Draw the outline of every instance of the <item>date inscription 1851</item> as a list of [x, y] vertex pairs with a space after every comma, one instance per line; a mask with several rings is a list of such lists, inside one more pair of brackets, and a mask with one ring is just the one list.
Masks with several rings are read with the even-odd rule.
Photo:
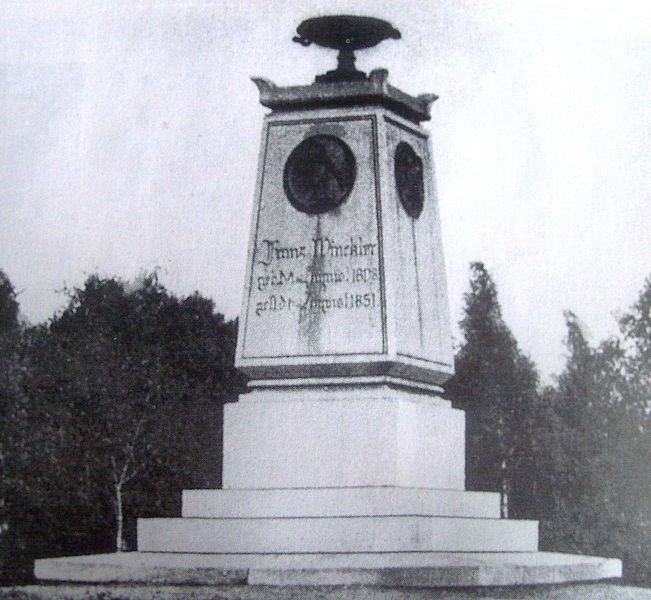
[[277, 239], [262, 239], [256, 250], [256, 265], [251, 286], [258, 299], [255, 305], [255, 316], [261, 317], [269, 313], [285, 312], [305, 314], [326, 314], [331, 311], [372, 309], [380, 306], [379, 285], [380, 277], [377, 260], [378, 245], [360, 236], [337, 239], [327, 236], [313, 237], [300, 244], [288, 245]]

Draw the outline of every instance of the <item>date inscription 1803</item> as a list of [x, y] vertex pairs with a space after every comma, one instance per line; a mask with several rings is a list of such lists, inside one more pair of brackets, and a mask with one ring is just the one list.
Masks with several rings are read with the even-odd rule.
[[369, 310], [380, 306], [379, 287], [379, 273], [377, 257], [377, 243], [368, 241], [361, 236], [354, 236], [343, 239], [335, 239], [328, 236], [318, 236], [299, 244], [285, 244], [279, 239], [263, 239], [256, 249], [256, 259], [251, 290], [258, 298], [255, 304], [255, 315], [260, 318], [273, 313], [283, 312], [296, 313], [301, 317], [312, 314], [326, 315], [331, 311], [348, 311]]

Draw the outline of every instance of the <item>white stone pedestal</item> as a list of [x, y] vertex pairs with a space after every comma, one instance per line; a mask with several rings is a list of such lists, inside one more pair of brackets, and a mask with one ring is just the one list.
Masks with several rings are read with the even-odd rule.
[[415, 487], [464, 490], [464, 414], [442, 399], [383, 387], [373, 391], [361, 390], [329, 394], [328, 390], [312, 390], [307, 398], [300, 392], [258, 392], [240, 397], [240, 402], [224, 406], [224, 430], [223, 488], [227, 489], [242, 488], [303, 488], [381, 486]]

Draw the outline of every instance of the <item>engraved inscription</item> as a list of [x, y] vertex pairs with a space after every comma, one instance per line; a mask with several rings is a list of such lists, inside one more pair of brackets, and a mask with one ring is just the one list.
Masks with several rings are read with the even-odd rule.
[[[380, 306], [379, 269], [376, 265], [377, 243], [359, 235], [340, 239], [318, 235], [300, 243], [286, 243], [280, 239], [262, 239], [256, 248], [254, 284], [257, 295], [254, 314], [261, 319], [268, 315], [284, 312], [295, 313], [302, 318], [309, 314], [325, 315], [332, 311], [356, 311], [373, 309]], [[369, 266], [370, 258], [373, 266]]]
[[[352, 237], [344, 243], [338, 243], [330, 237], [324, 236], [322, 237], [312, 238], [310, 245], [290, 246], [282, 245], [280, 241], [266, 239], [262, 240], [262, 248], [258, 262], [266, 267], [270, 266], [273, 261], [282, 261], [313, 257], [341, 257], [374, 256], [376, 251], [376, 244], [364, 241], [362, 236]], [[310, 252], [308, 256], [308, 247]]]

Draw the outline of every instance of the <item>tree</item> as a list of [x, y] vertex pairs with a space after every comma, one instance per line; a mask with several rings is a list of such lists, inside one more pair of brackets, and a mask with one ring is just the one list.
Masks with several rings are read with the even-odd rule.
[[219, 486], [221, 467], [221, 406], [242, 391], [244, 379], [233, 367], [237, 325], [215, 312], [213, 302], [196, 294], [180, 299], [169, 293], [152, 273], [131, 284], [113, 278], [89, 277], [82, 287], [68, 290], [69, 304], [47, 324], [25, 329], [21, 337], [19, 387], [23, 400], [14, 404], [20, 427], [15, 429], [17, 451], [11, 451], [9, 509], [15, 528], [14, 548], [19, 554], [35, 556], [120, 550], [133, 546], [136, 516], [173, 515], [178, 512], [182, 488]]
[[18, 327], [18, 316], [19, 306], [14, 288], [6, 274], [0, 269], [0, 334], [4, 334], [11, 331], [15, 331]]
[[22, 382], [25, 363], [22, 351], [22, 338], [23, 330], [18, 320], [19, 306], [14, 288], [6, 274], [0, 270], [0, 580], [22, 578], [26, 572], [25, 565], [16, 559], [15, 544], [17, 529], [12, 509], [16, 499], [22, 497], [25, 491], [24, 481], [17, 475], [28, 464], [32, 449], [29, 438], [29, 426], [26, 409], [27, 403], [22, 387]]
[[[622, 344], [625, 350], [625, 369], [636, 399], [634, 403], [637, 409], [646, 417], [651, 414], [651, 276], [646, 279], [637, 301], [631, 308], [629, 312], [621, 317], [619, 321], [620, 329], [623, 339]], [[643, 418], [644, 426], [648, 428], [649, 424], [649, 418]]]
[[566, 312], [568, 357], [565, 368], [556, 380], [556, 385], [546, 390], [557, 416], [557, 438], [561, 451], [557, 454], [553, 472], [554, 480], [555, 510], [548, 522], [542, 539], [558, 550], [617, 556], [624, 558], [625, 576], [631, 581], [648, 584], [649, 558], [651, 551], [651, 499], [648, 492], [651, 481], [651, 441], [649, 427], [649, 386], [644, 384], [648, 368], [647, 352], [651, 331], [647, 326], [651, 296], [649, 280], [645, 289], [631, 311], [620, 319], [621, 337], [608, 339], [595, 347], [591, 346], [585, 336], [579, 319], [574, 313]]
[[[508, 327], [503, 320], [494, 282], [482, 263], [474, 262], [471, 266], [470, 290], [465, 296], [464, 316], [460, 324], [464, 337], [464, 341], [455, 358], [455, 375], [448, 384], [448, 394], [466, 413], [467, 484], [470, 489], [499, 491], [501, 495], [501, 513], [505, 518], [509, 513], [508, 496], [512, 494], [531, 499], [535, 490], [534, 445], [534, 429], [543, 417], [537, 392], [538, 376], [532, 361], [522, 353]], [[525, 509], [521, 507], [515, 512], [522, 513]]]
[[584, 537], [594, 531], [594, 527], [586, 527], [585, 519], [580, 518], [587, 506], [591, 512], [596, 493], [591, 465], [595, 464], [596, 454], [601, 451], [600, 437], [603, 430], [603, 423], [598, 422], [604, 418], [603, 408], [609, 403], [604, 396], [609, 394], [608, 386], [603, 386], [598, 376], [600, 357], [589, 345], [584, 335], [581, 323], [574, 313], [567, 311], [565, 315], [567, 331], [566, 342], [568, 353], [565, 369], [557, 378], [555, 388], [546, 390], [546, 395], [558, 416], [556, 436], [561, 451], [557, 454], [554, 466], [555, 492], [556, 501], [553, 521], [563, 532], [554, 540], [562, 549], [573, 552], [585, 551]]
[[[19, 395], [18, 375], [19, 369], [17, 358], [16, 334], [18, 330], [18, 304], [13, 286], [4, 272], [0, 269], [0, 428], [0, 496], [0, 508], [4, 505], [5, 495], [4, 489], [7, 483], [7, 456], [9, 452], [8, 443], [11, 437], [10, 414]], [[0, 516], [0, 528], [3, 522]]]
[[[219, 417], [221, 406], [242, 385], [242, 378], [234, 371], [232, 326], [225, 323], [222, 316], [214, 313], [212, 302], [197, 295], [180, 300], [166, 292], [154, 274], [142, 277], [134, 286], [115, 280], [90, 276], [82, 288], [71, 290], [69, 306], [50, 323], [50, 333], [56, 346], [60, 348], [59, 372], [70, 385], [66, 392], [75, 419], [70, 435], [83, 449], [83, 463], [87, 469], [87, 490], [96, 490], [99, 484], [110, 488], [115, 522], [115, 550], [125, 549], [125, 510], [142, 503], [143, 495], [147, 500], [148, 510], [179, 504], [161, 490], [170, 489], [178, 496], [180, 489], [172, 484], [188, 487], [199, 484], [206, 477], [198, 469], [199, 457], [206, 453], [206, 437], [197, 431], [203, 423], [195, 408], [199, 405], [216, 421]], [[159, 484], [159, 498], [152, 498], [150, 490]]]

